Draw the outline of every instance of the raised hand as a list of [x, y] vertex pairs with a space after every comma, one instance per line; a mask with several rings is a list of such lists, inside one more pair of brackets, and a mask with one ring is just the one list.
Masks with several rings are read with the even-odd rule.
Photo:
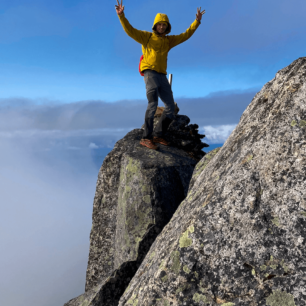
[[120, 5], [119, 0], [117, 0], [117, 4], [119, 5], [115, 5], [116, 11], [118, 15], [121, 15], [123, 13], [124, 9], [124, 4], [122, 7], [122, 0], [121, 0], [121, 4]]
[[205, 10], [204, 9], [201, 13], [201, 8], [202, 7], [198, 8], [197, 9], [196, 19], [199, 21], [202, 19], [202, 15], [205, 14]]

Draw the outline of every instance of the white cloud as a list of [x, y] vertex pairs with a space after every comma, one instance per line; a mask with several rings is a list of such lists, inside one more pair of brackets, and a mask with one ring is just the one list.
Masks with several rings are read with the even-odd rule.
[[202, 132], [206, 135], [206, 138], [204, 139], [207, 139], [209, 143], [224, 143], [226, 140], [230, 135], [237, 125], [220, 125], [218, 126], [204, 126], [199, 130]]
[[98, 149], [99, 147], [94, 143], [90, 143], [89, 148], [92, 149]]

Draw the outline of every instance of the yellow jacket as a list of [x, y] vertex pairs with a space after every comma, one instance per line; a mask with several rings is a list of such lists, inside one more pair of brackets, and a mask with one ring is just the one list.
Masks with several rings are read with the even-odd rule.
[[200, 24], [200, 21], [195, 20], [187, 30], [183, 33], [179, 35], [160, 35], [155, 29], [155, 25], [159, 22], [168, 22], [168, 27], [165, 34], [169, 34], [171, 30], [171, 25], [168, 18], [166, 14], [159, 13], [156, 15], [152, 29], [153, 33], [146, 31], [137, 30], [130, 25], [129, 21], [128, 21], [125, 16], [123, 12], [121, 15], [118, 15], [124, 30], [129, 36], [142, 45], [143, 59], [141, 63], [141, 71], [148, 69], [154, 70], [160, 73], [167, 74], [167, 60], [168, 52], [174, 47], [190, 38], [193, 34]]

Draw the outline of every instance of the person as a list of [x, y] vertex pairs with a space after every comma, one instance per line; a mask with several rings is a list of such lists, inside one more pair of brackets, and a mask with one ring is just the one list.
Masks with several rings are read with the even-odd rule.
[[[168, 52], [174, 47], [189, 39], [197, 29], [201, 22], [202, 16], [205, 12], [205, 10], [201, 12], [201, 7], [197, 9], [196, 18], [189, 28], [183, 33], [179, 35], [168, 35], [171, 31], [171, 26], [167, 14], [158, 13], [155, 18], [152, 29], [153, 33], [139, 30], [132, 27], [126, 18], [124, 12], [124, 5], [117, 0], [117, 4], [115, 8], [123, 29], [129, 36], [142, 45], [143, 61], [142, 59], [140, 69], [144, 74], [144, 79], [146, 86], [146, 93], [148, 101], [148, 105], [145, 115], [144, 132], [140, 144], [151, 149], [158, 149], [157, 143], [164, 145], [169, 145], [164, 136], [170, 124], [174, 118], [175, 105], [171, 88], [166, 76], [167, 74], [167, 60]], [[162, 115], [153, 132], [154, 116], [158, 105], [158, 98], [159, 96], [165, 105], [165, 107]]]

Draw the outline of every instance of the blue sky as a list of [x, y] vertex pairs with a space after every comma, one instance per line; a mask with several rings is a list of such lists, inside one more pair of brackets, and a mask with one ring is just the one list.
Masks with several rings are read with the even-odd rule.
[[[115, 13], [114, 5], [115, 1], [42, 1], [32, 0], [26, 1], [6, 1], [1, 5], [0, 30], [0, 70], [1, 98], [24, 97], [31, 99], [48, 99], [64, 102], [73, 102], [83, 100], [92, 100], [115, 101], [123, 99], [143, 99], [145, 92], [142, 79], [137, 70], [139, 58], [141, 54], [141, 46], [125, 34]], [[176, 97], [202, 97], [213, 92], [228, 90], [258, 89], [275, 75], [275, 71], [285, 66], [302, 55], [305, 49], [304, 35], [305, 31], [304, 13], [306, 4], [303, 0], [287, 1], [283, 0], [215, 1], [199, 2], [194, 0], [184, 1], [172, 1], [156, 0], [151, 2], [130, 1], [125, 3], [125, 12], [128, 19], [135, 28], [150, 31], [156, 12], [164, 12], [168, 14], [172, 25], [172, 34], [178, 34], [186, 30], [195, 18], [196, 7], [200, 5], [207, 10], [201, 25], [189, 41], [171, 50], [169, 54], [168, 71], [174, 75], [173, 89]]]
[[[142, 47], [126, 35], [121, 26], [115, 11], [116, 0], [112, 1], [2, 0], [0, 6], [0, 244], [2, 251], [0, 265], [0, 305], [15, 306], [57, 306], [84, 292], [93, 199], [98, 170], [106, 153], [129, 131], [142, 125], [147, 102], [143, 78], [138, 74], [138, 65]], [[197, 6], [207, 10], [201, 25], [189, 40], [170, 51], [168, 59], [168, 73], [173, 73], [173, 92], [182, 114], [187, 114], [206, 136], [205, 141], [213, 146], [222, 145], [239, 121], [241, 115], [256, 93], [264, 84], [272, 79], [278, 71], [306, 53], [305, 0], [222, 0], [206, 1], [158, 0], [142, 2], [132, 0], [124, 2], [126, 16], [134, 28], [150, 31], [156, 14], [160, 12], [168, 15], [173, 28], [171, 34], [183, 33], [194, 20]]]

